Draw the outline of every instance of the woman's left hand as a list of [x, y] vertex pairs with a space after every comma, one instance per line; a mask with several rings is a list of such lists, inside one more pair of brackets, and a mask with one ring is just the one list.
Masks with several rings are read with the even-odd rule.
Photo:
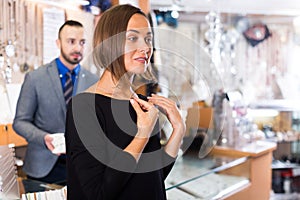
[[154, 104], [154, 105], [158, 106], [159, 110], [163, 112], [167, 117], [171, 124], [174, 130], [180, 131], [183, 135], [185, 132], [185, 125], [182, 118], [178, 108], [175, 101], [172, 100], [155, 94], [152, 94], [151, 97], [148, 97], [149, 102]]
[[161, 110], [167, 117], [172, 126], [173, 130], [171, 135], [167, 143], [164, 148], [166, 153], [170, 156], [174, 158], [178, 155], [179, 150], [182, 143], [182, 140], [185, 134], [186, 128], [185, 124], [182, 118], [178, 108], [175, 102], [172, 100], [158, 95], [152, 94], [151, 97], [148, 97], [149, 102], [157, 106], [159, 110]]

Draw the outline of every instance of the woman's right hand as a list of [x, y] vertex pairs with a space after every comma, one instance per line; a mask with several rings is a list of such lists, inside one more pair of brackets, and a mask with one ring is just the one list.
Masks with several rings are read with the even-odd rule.
[[136, 137], [144, 138], [148, 138], [150, 137], [159, 115], [158, 114], [159, 112], [157, 108], [151, 103], [138, 98], [139, 97], [135, 97], [135, 98], [130, 100], [131, 104], [136, 112], [137, 114], [137, 125], [138, 131]]

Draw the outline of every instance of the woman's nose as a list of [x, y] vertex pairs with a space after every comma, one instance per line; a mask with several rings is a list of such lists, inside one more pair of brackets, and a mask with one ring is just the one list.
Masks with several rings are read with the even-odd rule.
[[139, 51], [146, 53], [148, 53], [150, 51], [151, 47], [147, 44], [145, 42], [139, 47]]

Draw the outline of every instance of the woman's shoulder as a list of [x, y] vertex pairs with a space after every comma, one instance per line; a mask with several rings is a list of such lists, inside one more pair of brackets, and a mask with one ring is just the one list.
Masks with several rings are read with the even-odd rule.
[[[79, 116], [83, 116], [88, 115], [92, 113], [101, 113], [105, 112], [105, 105], [107, 105], [106, 100], [102, 99], [102, 97], [97, 94], [89, 93], [87, 93], [83, 92], [85, 93], [80, 93], [72, 97], [72, 98], [68, 106], [67, 111]], [[87, 117], [83, 117], [86, 119], [87, 119]]]
[[101, 102], [110, 100], [110, 98], [106, 96], [100, 94], [88, 92], [82, 92], [72, 97], [72, 102], [75, 102], [81, 105], [86, 104], [90, 104], [94, 105], [95, 103], [99, 103], [99, 101]]

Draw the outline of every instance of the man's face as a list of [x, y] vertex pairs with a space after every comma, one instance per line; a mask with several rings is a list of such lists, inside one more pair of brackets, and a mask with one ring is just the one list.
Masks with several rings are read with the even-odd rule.
[[82, 27], [74, 26], [70, 26], [66, 25], [62, 30], [60, 34], [60, 38], [58, 40], [58, 45], [60, 49], [61, 54], [60, 58], [61, 58], [63, 63], [67, 65], [76, 65], [82, 60], [85, 42], [84, 34], [84, 30]]

